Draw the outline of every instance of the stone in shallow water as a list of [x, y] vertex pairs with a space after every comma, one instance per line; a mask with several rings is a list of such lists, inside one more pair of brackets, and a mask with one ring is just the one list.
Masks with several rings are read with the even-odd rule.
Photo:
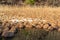
[[13, 37], [14, 36], [14, 32], [8, 32], [7, 35], [7, 37]]
[[14, 32], [5, 32], [3, 36], [4, 37], [13, 37], [14, 36]]

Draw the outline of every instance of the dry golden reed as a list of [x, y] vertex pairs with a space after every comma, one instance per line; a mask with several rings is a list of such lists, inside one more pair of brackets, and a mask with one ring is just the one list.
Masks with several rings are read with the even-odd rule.
[[60, 7], [51, 7], [43, 6], [45, 7], [39, 6], [40, 7], [34, 6], [33, 7], [27, 6], [22, 6], [24, 7], [18, 6], [8, 6], [2, 5], [4, 6], [0, 6], [0, 19], [5, 20], [9, 20], [13, 18], [20, 19], [23, 17], [26, 18], [38, 18], [42, 20], [46, 20], [48, 22], [52, 24], [52, 26], [56, 27], [55, 26], [57, 25], [60, 26]]

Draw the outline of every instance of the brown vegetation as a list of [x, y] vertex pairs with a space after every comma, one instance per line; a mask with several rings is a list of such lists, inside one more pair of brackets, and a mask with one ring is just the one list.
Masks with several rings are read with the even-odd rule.
[[[60, 15], [60, 10], [59, 12], [60, 8], [59, 6], [58, 8], [56, 7], [52, 8], [54, 7], [49, 7], [45, 6], [45, 7], [40, 6], [38, 7], [34, 6], [36, 7], [32, 6], [34, 7], [28, 6], [23, 7], [17, 6], [8, 6], [2, 5], [4, 6], [0, 6], [0, 17], [1, 21], [0, 24], [1, 30], [0, 28], [0, 33], [2, 33], [1, 36], [6, 37], [10, 36], [10, 37], [14, 35], [15, 34], [17, 30], [26, 29], [30, 29], [28, 30], [33, 29], [43, 29], [49, 32], [50, 31], [54, 31], [55, 30], [60, 31], [60, 20], [59, 22], [60, 18], [59, 19]], [[21, 20], [26, 19], [27, 20], [29, 19], [27, 18], [32, 18], [28, 20], [31, 20], [33, 20], [33, 22], [31, 21], [32, 22], [28, 21], [21, 21]], [[20, 21], [18, 22], [14, 21], [15, 22], [10, 21], [15, 19], [20, 20]], [[58, 14], [57, 15], [57, 13], [58, 13]], [[2, 26], [2, 27], [1, 28], [1, 26]], [[5, 36], [5, 34], [6, 34], [6, 35]], [[12, 35], [11, 36], [11, 34], [12, 34]]]

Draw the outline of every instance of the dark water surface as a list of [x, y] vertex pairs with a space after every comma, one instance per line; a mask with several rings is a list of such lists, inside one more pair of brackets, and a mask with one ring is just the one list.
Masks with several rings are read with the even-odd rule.
[[20, 30], [22, 31], [18, 31], [15, 35], [15, 36], [10, 38], [6, 38], [0, 37], [0, 40], [60, 40], [60, 32], [54, 31], [47, 32], [44, 30], [29, 30], [31, 31], [24, 30]]

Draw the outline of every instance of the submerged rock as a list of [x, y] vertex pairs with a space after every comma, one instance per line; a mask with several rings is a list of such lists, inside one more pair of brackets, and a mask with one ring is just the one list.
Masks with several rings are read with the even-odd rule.
[[1, 36], [6, 37], [13, 37], [14, 36], [14, 32], [10, 32], [8, 31], [6, 32]]

